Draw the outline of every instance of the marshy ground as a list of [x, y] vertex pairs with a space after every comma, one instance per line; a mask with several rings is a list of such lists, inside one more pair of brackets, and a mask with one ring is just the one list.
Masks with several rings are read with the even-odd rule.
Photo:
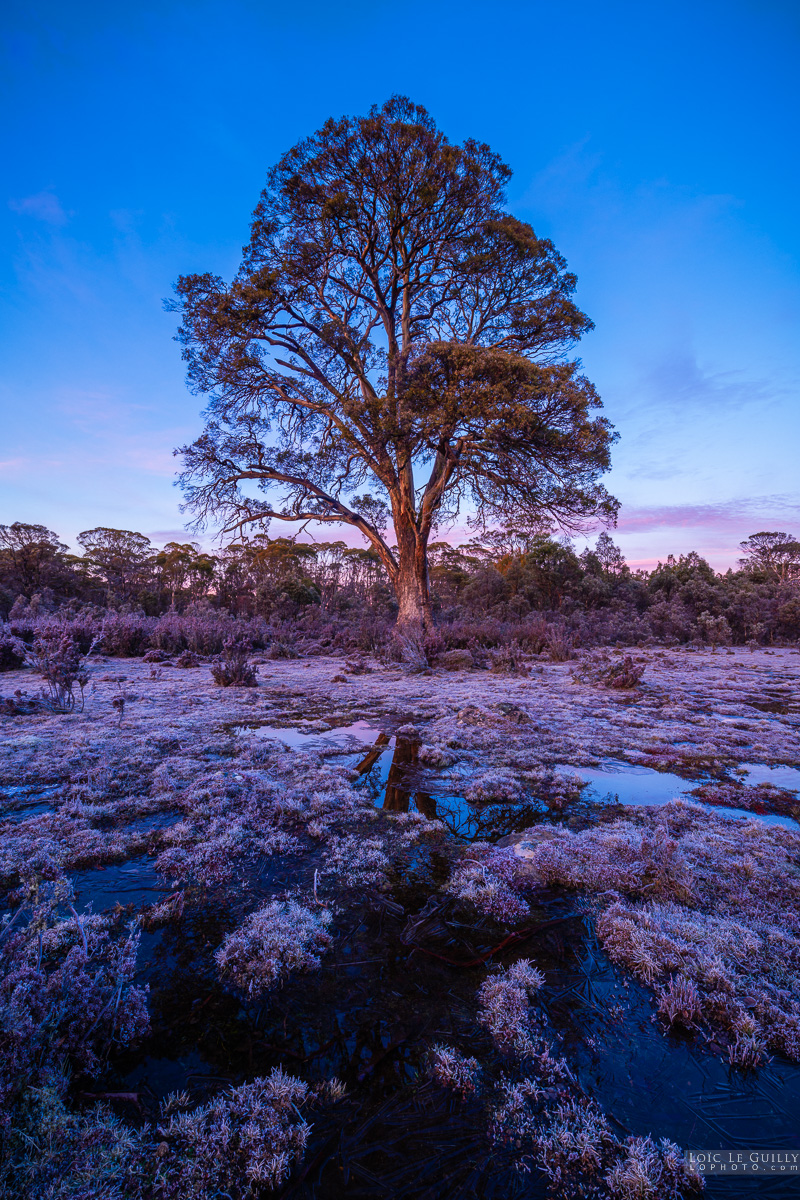
[[[630, 652], [645, 674], [636, 688], [603, 688], [580, 663], [528, 659], [524, 676], [461, 670], [411, 674], [368, 657], [261, 660], [257, 687], [217, 687], [206, 662], [188, 669], [134, 659], [94, 660], [83, 713], [0, 717], [0, 866], [9, 914], [19, 905], [22, 877], [72, 880], [76, 922], [91, 912], [114, 937], [135, 916], [141, 928], [135, 984], [149, 987], [150, 1032], [113, 1045], [92, 1075], [75, 1070], [68, 1091], [69, 1110], [88, 1114], [99, 1096], [140, 1136], [152, 1136], [165, 1178], [186, 1182], [179, 1156], [197, 1154], [156, 1116], [162, 1098], [179, 1091], [188, 1111], [278, 1068], [312, 1088], [337, 1079], [306, 1117], [311, 1127], [269, 1177], [284, 1197], [482, 1197], [690, 1195], [694, 1185], [658, 1140], [686, 1149], [800, 1149], [800, 746], [800, 652], [791, 649], [707, 651], [653, 648]], [[710, 1194], [794, 1196], [796, 1179], [709, 1180]], [[275, 937], [273, 916], [299, 913], [296, 962]], [[3, 674], [3, 693], [36, 686], [29, 670]], [[510, 973], [522, 959], [544, 978], [521, 984]], [[246, 1171], [225, 1184], [237, 1195], [260, 1176]], [[151, 1180], [134, 1194], [172, 1195]], [[41, 1188], [41, 1195], [101, 1195]], [[267, 935], [251, 920], [267, 909]]]

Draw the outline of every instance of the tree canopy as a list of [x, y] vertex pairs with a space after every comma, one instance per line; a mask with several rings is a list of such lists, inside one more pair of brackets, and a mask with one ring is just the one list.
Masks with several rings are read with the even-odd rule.
[[592, 385], [565, 354], [592, 324], [571, 299], [577, 282], [553, 244], [505, 210], [509, 169], [489, 147], [471, 140], [453, 146], [425, 110], [400, 96], [364, 116], [334, 120], [287, 152], [268, 175], [238, 275], [229, 286], [211, 273], [182, 276], [171, 306], [182, 314], [180, 333], [192, 387], [211, 396], [204, 433], [183, 451], [186, 500], [197, 521], [221, 518], [228, 531], [240, 533], [273, 520], [347, 523], [357, 528], [376, 551], [397, 593], [400, 622], [428, 622], [427, 544], [436, 528], [462, 510], [478, 529], [508, 518], [540, 528], [545, 517], [572, 531], [597, 518], [612, 523], [618, 506], [600, 482], [614, 436]]
[[745, 556], [740, 562], [749, 569], [768, 578], [775, 578], [782, 580], [800, 578], [800, 543], [792, 534], [781, 531], [762, 531], [750, 536], [739, 544]]

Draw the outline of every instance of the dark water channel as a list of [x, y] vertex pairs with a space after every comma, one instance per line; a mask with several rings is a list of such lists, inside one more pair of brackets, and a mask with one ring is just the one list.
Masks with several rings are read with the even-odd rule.
[[[405, 923], [425, 898], [411, 886], [393, 893], [404, 913], [368, 912], [337, 928], [337, 946], [317, 972], [291, 980], [263, 1006], [243, 1010], [217, 986], [207, 959], [229, 924], [225, 914], [212, 908], [189, 919], [180, 930], [165, 930], [147, 977], [153, 986], [154, 1033], [146, 1055], [120, 1061], [112, 1087], [153, 1097], [184, 1087], [200, 1100], [223, 1085], [279, 1066], [312, 1082], [336, 1075], [348, 1086], [348, 1097], [331, 1111], [316, 1115], [306, 1162], [313, 1170], [282, 1194], [324, 1200], [336, 1197], [543, 1197], [546, 1189], [536, 1175], [517, 1175], [507, 1151], [491, 1152], [484, 1137], [485, 1117], [478, 1103], [458, 1101], [423, 1082], [427, 1046], [440, 1040], [476, 1057], [491, 1073], [504, 1069], [474, 1019], [476, 991], [487, 975], [483, 967], [459, 969], [429, 956], [428, 950], [466, 961], [498, 939], [498, 930], [449, 928], [410, 946], [403, 941]], [[531, 957], [547, 978], [542, 1007], [556, 1052], [565, 1054], [582, 1091], [600, 1101], [619, 1136], [650, 1133], [696, 1148], [800, 1150], [800, 1068], [777, 1060], [751, 1075], [737, 1072], [693, 1039], [667, 1035], [653, 1021], [653, 1002], [647, 990], [611, 963], [596, 940], [591, 923], [569, 897], [554, 897], [535, 911], [531, 926], [561, 917], [563, 923], [496, 959], [504, 967], [522, 955]], [[723, 1180], [711, 1184], [709, 1194], [797, 1196], [797, 1185], [783, 1180]]]
[[57, 784], [43, 788], [32, 788], [23, 786], [4, 788], [0, 796], [0, 819], [16, 824], [33, 817], [52, 811], [53, 799], [60, 789]]
[[[101, 1088], [138, 1093], [146, 1111], [171, 1090], [188, 1090], [198, 1102], [220, 1088], [280, 1066], [312, 1083], [335, 1075], [348, 1086], [348, 1096], [331, 1109], [312, 1115], [314, 1129], [302, 1172], [279, 1195], [306, 1200], [373, 1197], [415, 1200], [537, 1198], [547, 1194], [540, 1177], [515, 1171], [510, 1150], [492, 1150], [485, 1136], [486, 1118], [479, 1102], [458, 1100], [425, 1082], [425, 1054], [431, 1044], [444, 1041], [499, 1073], [503, 1066], [475, 1021], [475, 992], [486, 977], [486, 967], [461, 967], [442, 961], [441, 955], [465, 963], [499, 945], [505, 930], [485, 921], [467, 929], [448, 913], [427, 933], [411, 939], [407, 932], [446, 869], [444, 863], [421, 861], [393, 891], [390, 903], [348, 909], [335, 927], [335, 948], [316, 972], [290, 980], [261, 1006], [244, 1006], [220, 986], [212, 955], [226, 935], [259, 903], [294, 886], [310, 889], [320, 855], [268, 860], [237, 892], [212, 891], [188, 905], [181, 922], [142, 936], [141, 980], [150, 984], [153, 1034], [141, 1049], [118, 1057]], [[776, 1059], [754, 1073], [734, 1071], [697, 1038], [666, 1035], [655, 1021], [652, 994], [612, 964], [596, 940], [591, 922], [573, 896], [551, 895], [534, 910], [524, 944], [487, 960], [501, 966], [529, 956], [547, 977], [541, 1005], [556, 1052], [565, 1055], [583, 1092], [599, 1101], [620, 1136], [649, 1134], [699, 1149], [800, 1149], [800, 1066]], [[392, 813], [415, 811], [444, 824], [459, 840], [496, 839], [551, 815], [536, 796], [520, 804], [475, 806], [447, 789], [448, 777], [419, 763], [419, 743], [362, 721], [333, 730], [250, 729], [247, 736], [275, 738], [293, 749], [322, 753], [355, 773], [355, 786], [367, 788], [379, 809]], [[158, 903], [169, 891], [146, 854], [125, 863], [74, 873], [79, 906], [91, 901], [95, 910]], [[660, 803], [697, 785], [620, 762], [593, 769], [561, 768], [582, 775], [597, 798], [615, 793], [623, 803]], [[800, 1179], [710, 1180], [709, 1196], [800, 1196]], [[48, 800], [39, 795], [15, 798], [5, 815]], [[771, 769], [751, 765], [748, 782], [760, 782]], [[781, 787], [791, 786], [792, 776], [781, 774]]]

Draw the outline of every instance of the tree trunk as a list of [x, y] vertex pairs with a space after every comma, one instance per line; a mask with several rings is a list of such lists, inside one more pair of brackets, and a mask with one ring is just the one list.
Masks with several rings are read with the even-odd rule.
[[430, 633], [434, 629], [430, 603], [427, 557], [427, 545], [410, 522], [408, 528], [396, 530], [398, 541], [398, 568], [392, 581], [399, 607], [397, 622], [398, 630], [405, 633]]

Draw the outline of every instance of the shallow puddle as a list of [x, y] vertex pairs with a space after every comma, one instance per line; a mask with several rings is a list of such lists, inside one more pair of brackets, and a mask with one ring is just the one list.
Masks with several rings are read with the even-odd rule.
[[[356, 786], [366, 790], [372, 795], [375, 806], [389, 812], [417, 811], [432, 820], [440, 820], [459, 840], [476, 840], [492, 833], [492, 821], [468, 804], [464, 797], [447, 791], [437, 773], [421, 767], [418, 760], [419, 742], [408, 738], [391, 736], [364, 719], [347, 725], [324, 731], [272, 726], [240, 727], [240, 734], [278, 741], [291, 748], [324, 753], [335, 747], [337, 764], [354, 770], [358, 777]], [[518, 821], [512, 821], [493, 833], [492, 840], [521, 827]]]
[[143, 855], [121, 864], [110, 864], [102, 867], [76, 871], [70, 876], [74, 884], [77, 908], [84, 909], [91, 903], [93, 911], [97, 913], [114, 908], [118, 902], [123, 905], [134, 904], [140, 906], [158, 902], [170, 889], [155, 870], [153, 857]]
[[747, 773], [745, 782], [751, 785], [766, 783], [775, 787], [791, 791], [800, 791], [800, 768], [782, 765], [772, 767], [763, 764], [745, 763], [741, 766]]
[[720, 805], [708, 805], [701, 805], [708, 811], [720, 816], [737, 819], [744, 818], [755, 819], [766, 825], [781, 826], [795, 832], [800, 832], [800, 823], [791, 817], [784, 815], [772, 813], [763, 813], [750, 810]]
[[291, 749], [314, 750], [322, 750], [334, 748], [345, 750], [351, 747], [356, 751], [361, 744], [373, 744], [381, 732], [381, 728], [371, 725], [368, 721], [360, 720], [351, 724], [322, 730], [304, 729], [297, 727], [283, 727], [268, 725], [241, 725], [233, 728], [241, 736], [278, 741]]
[[7, 788], [0, 793], [0, 819], [15, 824], [36, 816], [40, 816], [53, 810], [51, 797], [60, 790], [58, 784], [49, 787], [32, 789], [23, 787]]
[[[558, 773], [566, 775], [577, 775], [589, 784], [586, 795], [597, 803], [616, 799], [622, 805], [651, 806], [664, 804], [675, 798], [690, 797], [709, 811], [721, 817], [755, 819], [769, 825], [778, 825], [800, 833], [800, 823], [788, 816], [728, 806], [703, 804], [690, 795], [698, 784], [671, 773], [657, 771], [652, 768], [630, 764], [619, 760], [608, 760], [602, 766], [595, 768], [560, 764], [555, 768]], [[769, 767], [758, 764], [743, 764], [748, 774], [741, 779], [748, 784], [770, 783], [774, 786], [789, 789], [800, 787], [800, 770], [789, 767]]]
[[354, 768], [363, 779], [359, 786], [369, 789], [377, 808], [394, 813], [418, 812], [429, 819], [441, 822], [453, 836], [462, 841], [495, 841], [504, 836], [530, 826], [548, 811], [547, 806], [531, 796], [514, 803], [472, 805], [462, 795], [448, 790], [440, 773], [419, 763], [420, 741], [402, 737], [390, 738], [382, 733], [372, 748]]
[[660, 772], [652, 768], [630, 764], [619, 760], [607, 760], [601, 767], [577, 767], [565, 764], [558, 764], [555, 769], [561, 775], [576, 775], [585, 780], [589, 786], [589, 792], [600, 798], [616, 797], [620, 803], [628, 805], [659, 805], [690, 793], [697, 783], [683, 779], [675, 774]]

